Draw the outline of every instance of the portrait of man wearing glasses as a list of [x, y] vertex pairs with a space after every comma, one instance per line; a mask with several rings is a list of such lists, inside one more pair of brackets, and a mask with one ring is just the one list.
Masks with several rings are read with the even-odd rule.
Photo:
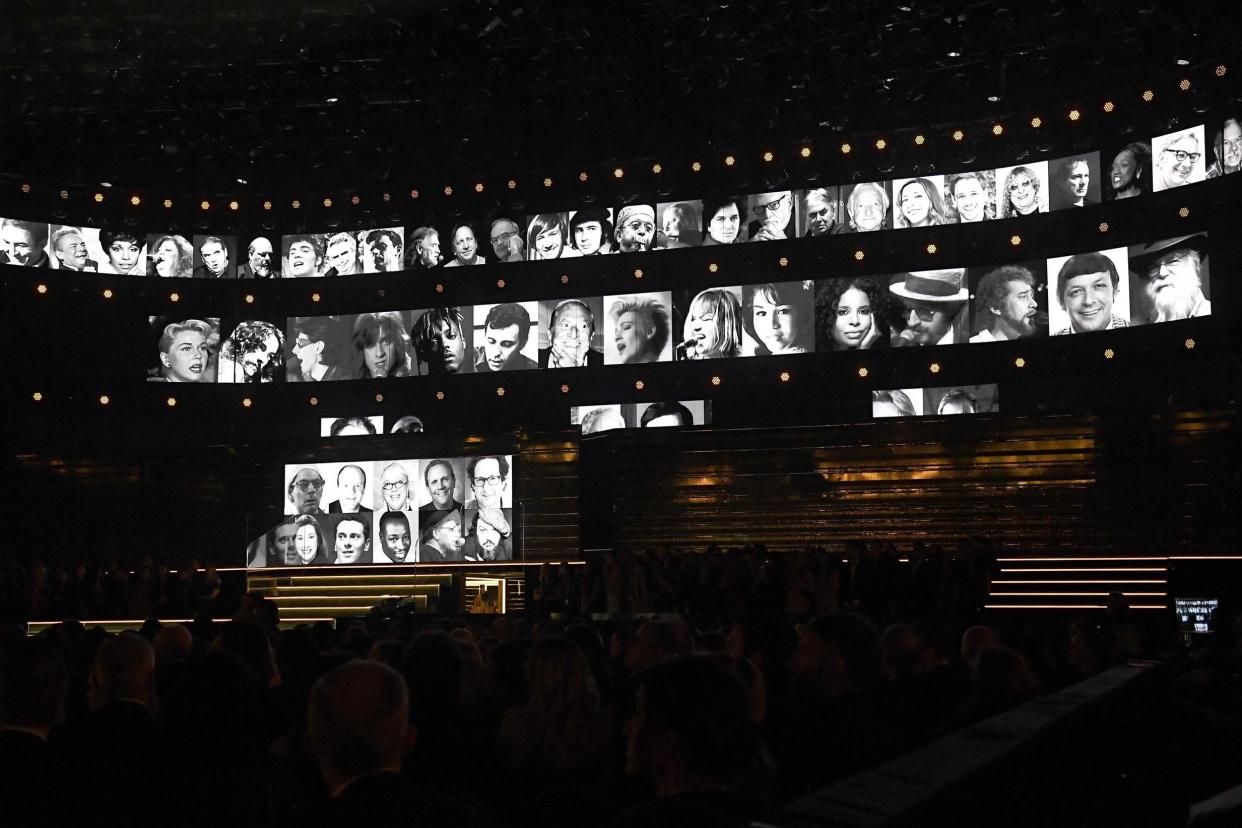
[[969, 293], [965, 285], [964, 269], [948, 269], [905, 273], [903, 280], [890, 283], [889, 290], [903, 303], [906, 326], [893, 344], [898, 347], [948, 345], [963, 341]]
[[489, 241], [498, 262], [507, 263], [525, 260], [525, 249], [523, 239], [517, 223], [508, 217], [500, 217], [491, 223]]
[[383, 467], [381, 478], [381, 486], [384, 508], [388, 511], [411, 511], [415, 508], [410, 497], [409, 486], [410, 474], [405, 464], [398, 462], [392, 462]]
[[470, 487], [470, 493], [466, 503], [466, 510], [488, 508], [506, 508], [511, 507], [509, 484], [510, 463], [506, 456], [482, 456], [469, 458], [466, 464], [466, 474]]
[[755, 220], [750, 223], [750, 241], [784, 240], [789, 237], [787, 233], [793, 212], [793, 195], [789, 190], [756, 194], [750, 197], [751, 213]]
[[620, 209], [617, 215], [615, 234], [620, 252], [644, 252], [651, 249], [655, 236], [655, 208], [650, 205], [628, 205]]
[[1204, 180], [1205, 176], [1203, 157], [1203, 126], [1197, 126], [1161, 137], [1156, 139], [1154, 163], [1155, 175], [1153, 180], [1154, 190], [1158, 192], [1179, 187]]
[[290, 514], [302, 515], [306, 514], [313, 515], [323, 514], [320, 502], [324, 489], [324, 479], [316, 467], [301, 467], [294, 475], [287, 488], [287, 495], [289, 503], [286, 507], [286, 512]]

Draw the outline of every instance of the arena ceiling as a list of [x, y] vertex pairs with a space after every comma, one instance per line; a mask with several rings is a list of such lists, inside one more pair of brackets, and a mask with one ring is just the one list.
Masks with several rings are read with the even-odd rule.
[[536, 0], [374, 0], [365, 3], [148, 0], [73, 1], [12, 0], [0, 38], [0, 173], [90, 187], [103, 180], [167, 189], [269, 191], [294, 181], [328, 188], [375, 187], [443, 170], [483, 176], [632, 159], [899, 125], [948, 123], [994, 109], [1003, 113], [1100, 93], [1147, 75], [1158, 76], [1230, 54], [1239, 5], [1159, 0], [1049, 0], [1036, 6], [995, 0], [839, 0], [835, 2], [685, 0], [681, 2], [553, 3]]

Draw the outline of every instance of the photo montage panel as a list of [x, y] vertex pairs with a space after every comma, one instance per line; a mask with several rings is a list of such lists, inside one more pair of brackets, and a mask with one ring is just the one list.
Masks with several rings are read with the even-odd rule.
[[1101, 251], [1049, 258], [1047, 262], [1049, 285], [1049, 330], [1055, 335], [1095, 332], [1130, 327], [1130, 301], [1129, 280], [1123, 277], [1128, 271], [1128, 252], [1126, 248], [1115, 248]]
[[146, 245], [147, 262], [146, 267], [147, 274], [163, 278], [192, 278], [194, 274], [194, 264], [195, 254], [192, 242], [184, 236], [168, 233], [163, 234], [148, 234]]
[[954, 223], [973, 223], [996, 218], [997, 199], [996, 190], [996, 171], [992, 169], [945, 175], [944, 198], [947, 212]]
[[1055, 159], [1049, 163], [1049, 201], [1051, 211], [1098, 205], [1101, 201], [1101, 185], [1100, 156], [1099, 152], [1089, 152]]
[[240, 279], [265, 279], [281, 277], [281, 262], [279, 258], [280, 253], [273, 241], [276, 236], [262, 235], [246, 237], [246, 248], [239, 252], [236, 277]]
[[151, 315], [148, 319], [148, 343], [150, 357], [145, 371], [148, 381], [179, 383], [215, 383], [217, 379], [217, 367], [221, 346], [220, 319], [216, 317], [183, 318]]
[[810, 353], [815, 351], [815, 283], [809, 280], [748, 285], [742, 287], [742, 356], [765, 356]]
[[419, 372], [416, 357], [410, 344], [409, 327], [415, 311], [386, 311], [323, 317], [294, 317], [288, 319], [287, 340], [290, 344], [290, 354], [286, 364], [286, 375], [289, 381], [330, 381], [414, 376]]
[[673, 331], [672, 294], [666, 291], [608, 296], [604, 298], [604, 332], [605, 364], [635, 364], [672, 361], [675, 335]]
[[462, 550], [462, 560], [474, 562], [509, 561], [514, 560], [512, 516], [512, 509], [490, 508], [465, 511], [464, 522], [464, 543]]
[[537, 356], [538, 332], [538, 309], [536, 301], [526, 301], [474, 306], [473, 358], [475, 371], [481, 373], [525, 370], [538, 368]]
[[1129, 247], [1130, 324], [1137, 325], [1174, 321], [1211, 315], [1212, 309], [1209, 273], [1209, 250], [1207, 233], [1185, 235]]
[[104, 259], [99, 242], [99, 233], [97, 229], [71, 225], [51, 224], [49, 228], [50, 233], [48, 243], [51, 266], [60, 271], [87, 273], [99, 273]]
[[222, 383], [259, 383], [284, 382], [286, 377], [286, 353], [284, 333], [281, 329], [281, 322], [262, 320], [228, 320], [221, 329], [223, 336], [218, 355], [217, 382]]
[[1214, 137], [1209, 149], [1210, 159], [1206, 175], [1209, 179], [1238, 172], [1242, 167], [1242, 115], [1236, 111], [1227, 117], [1213, 129]]
[[1205, 142], [1205, 127], [1201, 124], [1155, 137], [1152, 142], [1153, 162], [1153, 191], [1158, 192], [1175, 189], [1188, 184], [1203, 182], [1206, 178], [1207, 153]]
[[674, 329], [679, 338], [674, 351], [677, 361], [743, 357], [742, 326], [742, 290], [740, 286], [711, 287], [698, 292], [685, 290], [674, 291]]
[[923, 416], [943, 416], [971, 414], [1000, 413], [998, 384], [982, 384], [980, 385], [963, 385], [927, 388], [923, 389]]
[[795, 192], [800, 206], [794, 216], [802, 218], [797, 224], [799, 238], [810, 238], [839, 234], [848, 231], [848, 225], [840, 198], [840, 187], [830, 186]]
[[377, 461], [372, 465], [376, 481], [375, 530], [379, 542], [375, 547], [375, 563], [417, 563], [417, 552], [414, 546], [420, 527], [417, 490], [422, 484], [422, 467], [420, 461], [414, 459]]
[[944, 225], [953, 222], [943, 198], [944, 184], [944, 177], [939, 175], [929, 175], [922, 177], [897, 179], [892, 182], [893, 201], [892, 206], [891, 226], [898, 229]]
[[0, 263], [20, 267], [45, 268], [51, 267], [49, 249], [49, 227], [48, 223], [29, 221], [16, 218], [0, 218]]
[[890, 210], [892, 202], [891, 182], [866, 182], [841, 187], [841, 197], [845, 210], [848, 227], [851, 232], [867, 232], [890, 229]]
[[793, 191], [783, 190], [752, 194], [748, 197], [747, 234], [750, 242], [786, 240], [795, 237], [798, 223], [795, 219], [795, 209], [801, 206]]
[[898, 324], [894, 329], [892, 344], [896, 347], [962, 344], [968, 341], [969, 321], [969, 297], [964, 268], [904, 272], [889, 277], [889, 300], [899, 312], [894, 315]]
[[1104, 202], [1136, 197], [1152, 192], [1153, 170], [1151, 145], [1149, 141], [1138, 140], [1107, 148], [1101, 155], [1102, 163], [1108, 164], [1103, 171], [1105, 177], [1102, 183], [1102, 194]]
[[414, 311], [414, 319], [410, 329], [410, 338], [416, 364], [421, 375], [439, 376], [454, 374], [469, 373], [474, 370], [473, 327], [473, 309], [469, 306], [444, 306]]
[[538, 361], [541, 368], [595, 367], [604, 365], [603, 297], [588, 297], [583, 299], [544, 300], [538, 301], [539, 330], [538, 335]]
[[375, 415], [371, 416], [320, 417], [320, 436], [326, 438], [361, 436], [372, 436], [384, 434], [384, 416]]
[[1038, 161], [1015, 166], [996, 169], [997, 195], [997, 217], [1003, 219], [1020, 217], [1049, 212], [1049, 200], [1048, 162]]
[[966, 268], [966, 273], [971, 295], [971, 312], [970, 343], [985, 343], [1048, 336], [1048, 325], [1046, 260], [1034, 260], [998, 266]]
[[703, 238], [702, 223], [703, 204], [701, 200], [682, 200], [671, 202], [661, 202], [656, 205], [657, 225], [653, 249], [665, 250], [700, 246]]
[[903, 303], [888, 289], [888, 277], [867, 275], [819, 280], [816, 284], [815, 312], [816, 316], [816, 349], [820, 352], [863, 350], [890, 347], [892, 331], [904, 328]]
[[235, 270], [237, 262], [237, 237], [230, 235], [196, 235], [192, 238], [194, 263], [193, 277], [203, 279], [228, 279], [235, 278]]

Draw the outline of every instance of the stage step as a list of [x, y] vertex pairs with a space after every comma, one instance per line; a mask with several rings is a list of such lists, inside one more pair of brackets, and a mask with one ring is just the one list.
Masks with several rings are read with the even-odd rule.
[[1134, 610], [1166, 610], [1169, 606], [1168, 582], [1170, 559], [1166, 556], [1060, 556], [999, 557], [991, 579], [986, 609], [1044, 610], [1080, 610], [1105, 609], [1110, 593], [1121, 592]]

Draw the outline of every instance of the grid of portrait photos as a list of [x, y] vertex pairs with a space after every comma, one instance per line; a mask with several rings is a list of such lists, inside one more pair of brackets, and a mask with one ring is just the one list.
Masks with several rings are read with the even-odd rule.
[[251, 544], [246, 556], [248, 568], [342, 565], [346, 566], [506, 561], [514, 559], [516, 539], [513, 527], [514, 497], [513, 459], [511, 455], [480, 455], [467, 457], [440, 457], [291, 464], [284, 466], [283, 519]]
[[990, 168], [713, 198], [657, 199], [534, 214], [450, 215], [418, 224], [286, 235], [184, 235], [45, 223], [21, 218], [0, 218], [0, 263], [86, 272], [171, 278], [300, 278], [344, 276], [646, 252], [1018, 218], [1161, 192], [1235, 173], [1242, 167], [1242, 114], [1071, 155]]
[[187, 318], [149, 317], [149, 380], [176, 382], [310, 382], [536, 370], [565, 370], [612, 365], [776, 356], [903, 347], [972, 344], [1105, 331], [1212, 315], [1208, 235], [1199, 231], [1140, 244], [994, 265], [653, 292], [267, 320], [233, 320], [207, 315]]
[[871, 392], [872, 417], [877, 418], [891, 418], [964, 415], [1000, 413], [999, 390], [997, 384], [977, 384], [952, 386], [894, 389], [878, 389]]
[[711, 400], [670, 400], [664, 401], [573, 406], [570, 410], [570, 424], [579, 426], [581, 434], [586, 435], [615, 429], [656, 428], [707, 425], [711, 424]]

